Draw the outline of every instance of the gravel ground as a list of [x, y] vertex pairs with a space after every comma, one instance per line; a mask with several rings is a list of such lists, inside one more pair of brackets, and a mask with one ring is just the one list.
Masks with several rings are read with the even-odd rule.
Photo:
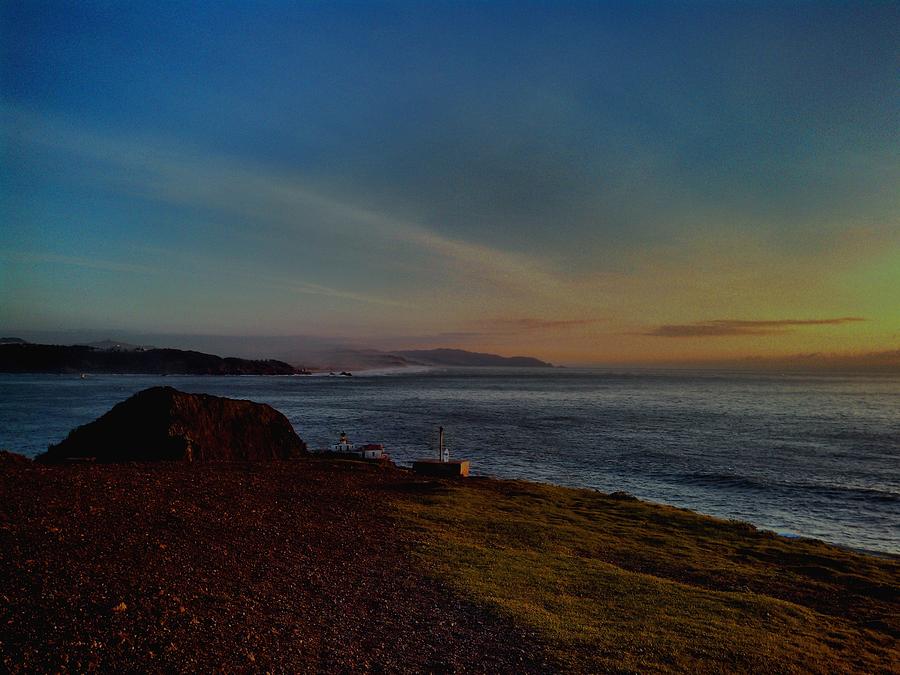
[[427, 484], [400, 470], [360, 464], [311, 461], [191, 465], [175, 463], [42, 466], [8, 457], [0, 459], [0, 651], [4, 668], [16, 672], [148, 671], [391, 672], [535, 672], [552, 670], [536, 637], [525, 629], [453, 595], [444, 585], [417, 570], [409, 554], [411, 539], [390, 518], [389, 497], [397, 491], [427, 489]]

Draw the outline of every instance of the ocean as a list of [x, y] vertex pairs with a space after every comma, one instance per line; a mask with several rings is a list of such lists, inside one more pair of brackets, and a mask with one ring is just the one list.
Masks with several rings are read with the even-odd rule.
[[85, 379], [68, 375], [0, 375], [0, 447], [34, 457], [78, 425], [89, 422], [132, 393], [154, 385], [265, 402], [284, 413], [311, 447], [330, 446], [344, 430], [353, 442], [381, 442], [400, 465], [437, 453], [437, 426], [444, 425], [451, 456], [471, 460], [472, 473], [631, 493], [640, 498], [743, 521], [786, 535], [814, 537], [845, 546], [877, 552], [900, 553], [900, 377], [849, 375], [779, 375], [715, 372], [615, 371], [588, 369], [433, 369], [360, 374], [353, 377], [227, 377], [92, 375]]

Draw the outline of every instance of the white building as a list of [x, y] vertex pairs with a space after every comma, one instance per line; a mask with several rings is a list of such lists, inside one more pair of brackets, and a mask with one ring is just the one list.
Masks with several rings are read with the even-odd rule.
[[383, 445], [379, 444], [365, 444], [358, 447], [349, 441], [346, 433], [341, 432], [339, 440], [328, 452], [345, 455], [353, 455], [362, 459], [377, 460], [386, 457]]

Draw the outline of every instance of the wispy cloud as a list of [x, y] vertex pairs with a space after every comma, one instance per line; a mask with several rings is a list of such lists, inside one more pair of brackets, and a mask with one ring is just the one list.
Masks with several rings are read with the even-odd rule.
[[19, 131], [9, 140], [72, 154], [84, 160], [119, 169], [111, 174], [99, 173], [100, 180], [111, 182], [120, 190], [173, 205], [209, 208], [253, 222], [256, 236], [272, 240], [287, 233], [299, 234], [315, 230], [357, 239], [362, 232], [369, 241], [380, 242], [386, 247], [411, 246], [425, 256], [431, 268], [438, 268], [469, 283], [474, 279], [490, 282], [493, 287], [546, 298], [566, 297], [571, 284], [532, 256], [443, 235], [428, 226], [356, 204], [350, 199], [324, 193], [299, 175], [274, 171], [264, 166], [251, 166], [226, 157], [187, 152], [159, 139], [124, 139], [78, 128], [63, 120], [34, 115], [27, 111], [7, 109], [7, 113], [26, 118], [29, 124], [6, 125]]
[[643, 334], [660, 337], [717, 337], [732, 336], [765, 335], [789, 332], [791, 328], [806, 326], [831, 325], [838, 325], [866, 321], [863, 317], [840, 317], [838, 318], [816, 319], [745, 320], [716, 320], [686, 324], [677, 324], [663, 325]]
[[244, 272], [243, 277], [259, 281], [273, 288], [280, 288], [292, 292], [351, 300], [363, 303], [399, 307], [412, 307], [407, 303], [374, 295], [337, 289], [307, 282], [299, 282], [295, 280], [262, 276]]
[[260, 273], [237, 260], [229, 260], [227, 265], [223, 265], [221, 261], [216, 261], [202, 256], [193, 251], [189, 252], [154, 246], [141, 245], [140, 250], [162, 260], [177, 261], [177, 269], [201, 276], [223, 275], [236, 278], [272, 289], [283, 290], [290, 292], [351, 300], [356, 302], [387, 306], [410, 307], [406, 302], [373, 294], [330, 287], [289, 276], [276, 276]]
[[601, 319], [548, 319], [526, 317], [522, 318], [504, 318], [487, 320], [480, 322], [481, 324], [506, 330], [523, 331], [554, 329], [589, 325], [598, 323]]
[[[231, 267], [226, 268], [218, 267], [215, 274], [240, 278], [275, 289], [285, 290], [289, 292], [343, 299], [363, 303], [389, 306], [408, 307], [406, 303], [375, 295], [338, 289], [294, 279], [264, 275]], [[21, 263], [63, 265], [95, 270], [133, 274], [152, 275], [172, 275], [175, 271], [162, 266], [154, 266], [96, 258], [62, 255], [49, 252], [19, 251], [0, 249], [0, 259]], [[179, 266], [178, 274], [193, 276], [205, 276], [210, 273], [199, 268], [197, 255], [191, 257], [192, 266]], [[173, 260], [178, 254], [173, 251], [166, 251], [164, 258]]]
[[855, 353], [850, 352], [840, 353], [823, 353], [819, 352], [794, 354], [779, 356], [757, 356], [722, 358], [688, 359], [666, 363], [666, 365], [696, 368], [700, 367], [787, 371], [791, 370], [804, 371], [871, 372], [883, 375], [900, 373], [900, 349], [891, 350]]
[[0, 258], [15, 262], [31, 264], [37, 264], [46, 263], [72, 266], [95, 270], [144, 274], [158, 274], [161, 270], [149, 266], [137, 264], [93, 258], [88, 258], [43, 252], [0, 250]]

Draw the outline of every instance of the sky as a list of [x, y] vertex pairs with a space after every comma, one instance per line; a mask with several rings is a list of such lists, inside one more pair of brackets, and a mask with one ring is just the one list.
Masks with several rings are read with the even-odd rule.
[[651, 363], [821, 353], [858, 354], [900, 348], [900, 3], [776, 2], [413, 2], [7, 2], [0, 3], [0, 331], [12, 335], [43, 331], [263, 337], [292, 336], [384, 349], [447, 347], [536, 356], [560, 363]]

